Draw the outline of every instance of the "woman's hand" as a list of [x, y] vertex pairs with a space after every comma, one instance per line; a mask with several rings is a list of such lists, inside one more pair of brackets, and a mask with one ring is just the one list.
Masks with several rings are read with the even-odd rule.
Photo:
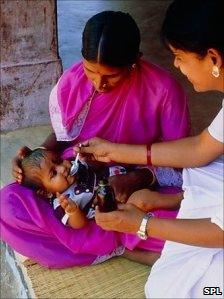
[[22, 169], [20, 167], [21, 161], [26, 155], [30, 150], [28, 147], [24, 146], [19, 149], [15, 157], [13, 158], [12, 163], [12, 175], [14, 178], [18, 183], [21, 183], [23, 178], [22, 175]]
[[128, 200], [128, 198], [132, 192], [132, 190], [131, 192], [132, 186], [129, 184], [129, 180], [127, 175], [115, 175], [110, 177], [109, 178], [109, 183], [113, 189], [114, 191], [115, 197], [117, 202], [124, 203]]
[[130, 164], [139, 164], [147, 165], [147, 152], [146, 145], [138, 145], [120, 144], [111, 142], [107, 140], [96, 137], [93, 138], [88, 140], [82, 143], [82, 147], [75, 146], [74, 150], [75, 154], [78, 152], [82, 154], [82, 156], [86, 158], [103, 162], [109, 162], [113, 161]]
[[82, 143], [82, 147], [77, 146], [74, 148], [75, 154], [78, 152], [84, 157], [91, 160], [96, 160], [102, 162], [111, 162], [112, 160], [112, 154], [114, 151], [113, 147], [115, 144], [106, 140], [96, 137], [95, 138], [89, 139], [89, 140]]
[[151, 183], [153, 179], [151, 171], [146, 168], [141, 168], [143, 169], [138, 169], [131, 171], [126, 174], [111, 176], [109, 179], [109, 184], [113, 187], [115, 194], [116, 200], [121, 203], [126, 203], [130, 195], [134, 192], [138, 190], [150, 187]]
[[143, 189], [132, 193], [127, 202], [137, 207], [143, 211], [148, 212], [159, 208], [159, 198], [157, 202], [156, 197], [155, 195], [159, 193], [155, 192], [154, 192], [148, 189]]
[[137, 191], [132, 194], [131, 195], [126, 203], [130, 203], [136, 206], [140, 209], [146, 212], [148, 212], [154, 210], [163, 209], [170, 210], [174, 210], [178, 209], [183, 198], [183, 193], [169, 194], [163, 194], [156, 191], [152, 191], [147, 189], [144, 189]]
[[129, 233], [135, 234], [138, 230], [140, 226], [143, 217], [144, 217], [145, 213], [133, 205], [128, 203], [124, 204], [120, 204], [118, 208], [118, 210], [110, 212], [104, 213], [100, 212], [98, 208], [96, 208], [95, 219], [97, 224], [105, 230], [111, 230], [120, 232]]

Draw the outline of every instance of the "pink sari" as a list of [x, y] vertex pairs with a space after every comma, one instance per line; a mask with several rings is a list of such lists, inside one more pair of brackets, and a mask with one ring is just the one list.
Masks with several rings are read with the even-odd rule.
[[[101, 137], [116, 142], [134, 144], [142, 144], [151, 143], [157, 141], [173, 140], [186, 136], [189, 132], [189, 117], [186, 96], [178, 83], [165, 71], [156, 66], [145, 61], [141, 60], [138, 67], [128, 79], [119, 87], [107, 93], [100, 94], [94, 93], [92, 85], [84, 74], [82, 62], [76, 64], [65, 72], [52, 92], [50, 98], [49, 110], [53, 127], [58, 140], [74, 141], [74, 144], [78, 143], [95, 136]], [[68, 150], [66, 152], [69, 156], [73, 154]]]
[[[178, 139], [187, 135], [189, 131], [188, 112], [186, 97], [180, 86], [168, 73], [156, 66], [141, 60], [137, 69], [133, 72], [132, 76], [116, 89], [108, 93], [102, 94], [94, 94], [92, 85], [87, 79], [83, 71], [82, 62], [74, 65], [64, 73], [51, 94], [49, 107], [52, 124], [58, 140], [72, 141], [76, 144], [94, 136], [98, 136], [113, 141], [134, 144], [144, 144], [157, 141]], [[122, 254], [125, 246], [130, 249], [139, 248], [160, 252], [164, 246], [164, 241], [151, 238], [145, 241], [140, 240], [137, 236], [103, 231], [93, 220], [84, 228], [80, 230], [75, 230], [65, 226], [56, 219], [49, 204], [37, 197], [34, 192], [15, 183], [5, 187], [1, 191], [1, 238], [10, 245], [13, 249], [47, 267], [63, 267], [87, 265], [101, 262], [113, 256]], [[169, 218], [176, 216], [177, 211], [155, 211], [156, 216]], [[68, 157], [73, 155], [71, 147], [64, 151], [63, 156]], [[173, 193], [179, 191], [175, 188], [165, 188], [161, 192]]]

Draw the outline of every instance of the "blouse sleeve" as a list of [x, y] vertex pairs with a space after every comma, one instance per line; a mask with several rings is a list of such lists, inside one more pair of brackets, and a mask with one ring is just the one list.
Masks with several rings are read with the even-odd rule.
[[223, 231], [224, 229], [223, 214], [223, 209], [221, 209], [214, 215], [213, 216], [211, 219], [211, 222], [215, 224], [221, 228]]
[[208, 130], [211, 136], [212, 136], [217, 140], [223, 143], [224, 143], [224, 132], [223, 128], [224, 120], [224, 112], [223, 108], [222, 108], [217, 115], [208, 128]]
[[190, 122], [188, 105], [187, 101], [187, 97], [181, 86], [174, 80], [172, 80], [169, 85], [165, 92], [163, 104], [161, 111], [161, 124], [160, 122], [162, 140], [164, 141], [169, 140], [173, 140], [185, 137], [190, 134]]

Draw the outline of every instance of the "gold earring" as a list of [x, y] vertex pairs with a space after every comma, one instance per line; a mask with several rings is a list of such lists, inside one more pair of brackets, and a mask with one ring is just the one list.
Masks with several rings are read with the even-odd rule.
[[218, 78], [220, 74], [219, 69], [216, 65], [213, 65], [212, 70], [212, 75], [216, 78]]

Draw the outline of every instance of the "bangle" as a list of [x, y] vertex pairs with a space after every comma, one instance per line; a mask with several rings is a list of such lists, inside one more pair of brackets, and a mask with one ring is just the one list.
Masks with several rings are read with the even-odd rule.
[[65, 212], [66, 215], [71, 216], [76, 212], [76, 210], [72, 212]]
[[151, 146], [153, 145], [149, 144], [147, 146], [147, 165], [150, 166], [152, 165], [151, 156]]
[[151, 173], [153, 177], [153, 179], [150, 185], [150, 186], [154, 185], [156, 181], [156, 177], [153, 170], [149, 168], [147, 168]]
[[144, 166], [142, 167], [136, 167], [136, 169], [147, 169], [151, 173], [153, 178], [152, 181], [149, 186], [150, 186], [154, 185], [157, 180], [154, 172], [152, 167]]

